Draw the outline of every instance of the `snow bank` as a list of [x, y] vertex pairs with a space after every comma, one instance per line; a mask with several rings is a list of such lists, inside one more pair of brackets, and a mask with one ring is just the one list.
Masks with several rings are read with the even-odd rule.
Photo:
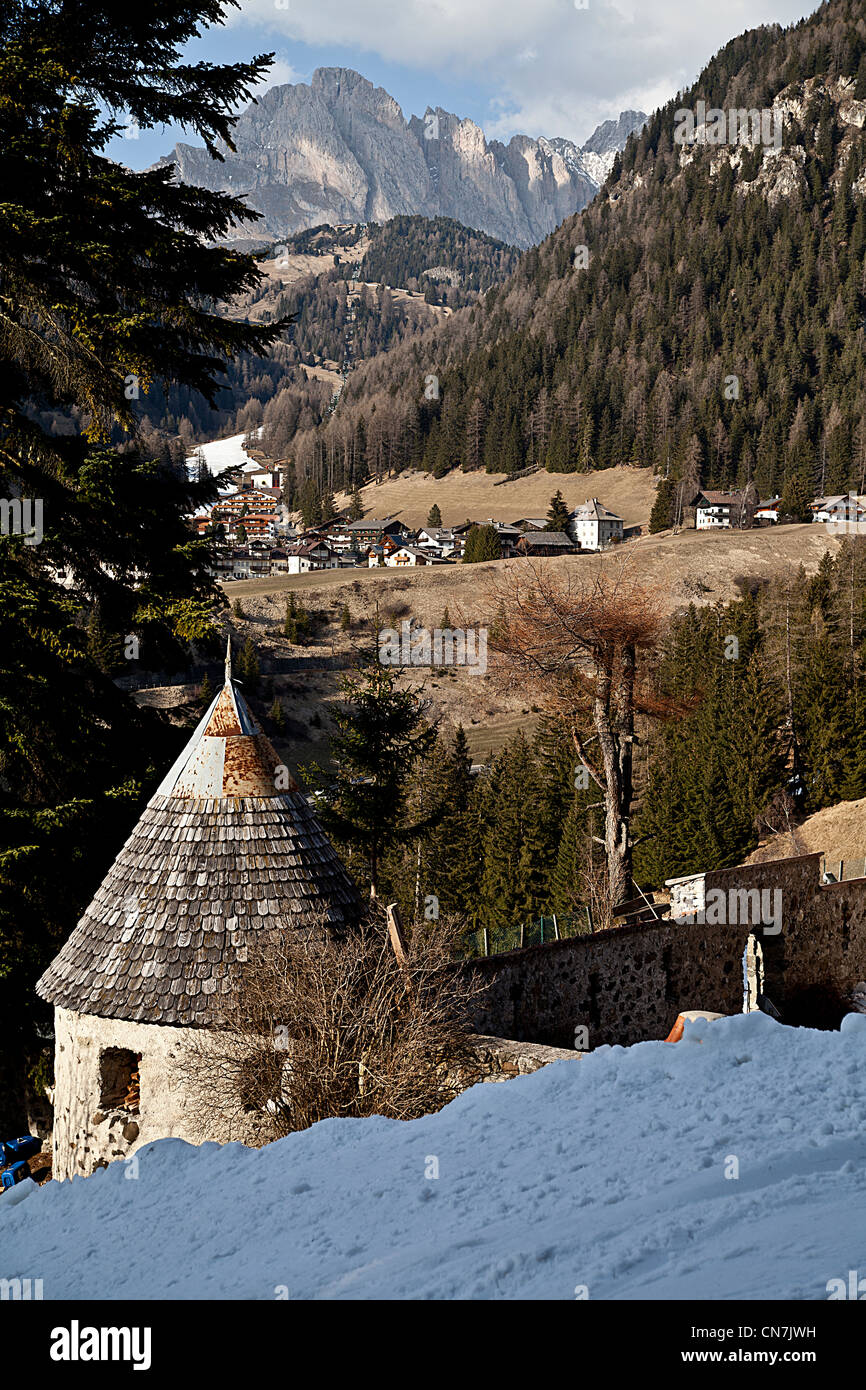
[[246, 435], [242, 433], [229, 438], [216, 440], [197, 446], [194, 451], [186, 460], [188, 466], [196, 465], [199, 452], [203, 453], [209, 472], [214, 476], [232, 467], [242, 466], [253, 468], [257, 466], [243, 445]]
[[256, 1152], [237, 1145], [193, 1147], [168, 1139], [141, 1151], [137, 1179], [121, 1164], [72, 1184], [22, 1185], [0, 1201], [0, 1276], [43, 1278], [45, 1298], [315, 1298], [572, 1299], [583, 1285], [591, 1299], [826, 1299], [828, 1280], [866, 1269], [866, 1019], [851, 1017], [839, 1034], [787, 1028], [755, 1014], [689, 1026], [682, 1042], [606, 1048], [505, 1083], [478, 1085], [438, 1114], [408, 1124], [381, 1119], [328, 1121]]

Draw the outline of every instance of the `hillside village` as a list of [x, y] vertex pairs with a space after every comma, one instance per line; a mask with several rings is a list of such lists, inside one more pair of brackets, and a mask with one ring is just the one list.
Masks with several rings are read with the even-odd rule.
[[[366, 511], [359, 497], [339, 513], [330, 499], [331, 517], [306, 526], [287, 506], [282, 485], [285, 463], [254, 458], [260, 451], [253, 446], [242, 454], [248, 461], [231, 471], [238, 483], [223, 486], [218, 502], [190, 519], [195, 533], [214, 542], [214, 575], [222, 581], [258, 579], [326, 570], [381, 567], [414, 568], [476, 560], [542, 558], [600, 552], [652, 532], [651, 521], [627, 523], [596, 496], [569, 510], [558, 490], [547, 515], [506, 521], [489, 516], [444, 526], [436, 503], [424, 527], [411, 527], [396, 515], [381, 517], [354, 514]], [[753, 486], [739, 491], [703, 491], [680, 498], [674, 530], [746, 530], [806, 520], [785, 512], [780, 496], [760, 500]], [[844, 494], [809, 498], [806, 517], [828, 525], [832, 534], [859, 534], [866, 522], [866, 495]], [[472, 533], [483, 533], [481, 547], [466, 543]]]
[[[0, 1301], [66, 1303], [26, 1350], [38, 1372], [47, 1359], [185, 1370], [166, 1321], [185, 1300], [251, 1300], [263, 1328], [294, 1331], [298, 1301], [444, 1298], [668, 1303], [675, 1364], [727, 1341], [726, 1360], [810, 1361], [813, 1347], [792, 1346], [799, 1314], [757, 1316], [766, 1301], [863, 1301], [861, 1228], [866, 1183], [866, 18], [856, 0], [827, 0], [807, 19], [764, 25], [726, 41], [689, 88], [650, 114], [624, 109], [581, 145], [558, 135], [489, 138], [475, 120], [433, 107], [409, 117], [385, 89], [348, 66], [316, 66], [309, 82], [266, 80], [274, 54], [253, 56], [259, 22], [186, 0], [134, 23], [95, 0], [84, 6], [23, 0], [0, 22], [0, 157], [9, 164], [11, 201], [0, 204]], [[516, 36], [546, 48], [536, 71], [556, 75], [543, 24], [501, 15], [504, 45]], [[208, 1350], [261, 1339], [251, 1310]], [[232, 62], [195, 43], [230, 18]], [[564, 58], [597, 41], [556, 15]], [[149, 141], [177, 131], [200, 141], [150, 159]], [[386, 75], [379, 15], [365, 15], [363, 36]], [[129, 1299], [131, 1325], [76, 1303]], [[676, 1305], [721, 1301], [747, 1310], [724, 1318]], [[631, 54], [627, 29], [605, 5], [602, 26]], [[531, 88], [535, 47], [517, 63]]]

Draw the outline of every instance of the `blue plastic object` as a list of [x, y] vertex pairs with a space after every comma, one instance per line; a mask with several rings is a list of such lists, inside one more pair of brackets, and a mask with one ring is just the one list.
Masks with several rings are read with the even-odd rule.
[[39, 1139], [28, 1134], [18, 1138], [6, 1141], [0, 1141], [0, 1168], [13, 1164], [19, 1160], [26, 1159], [40, 1152], [42, 1145]]
[[10, 1189], [19, 1182], [30, 1176], [30, 1171], [26, 1160], [21, 1160], [0, 1171], [0, 1192]]

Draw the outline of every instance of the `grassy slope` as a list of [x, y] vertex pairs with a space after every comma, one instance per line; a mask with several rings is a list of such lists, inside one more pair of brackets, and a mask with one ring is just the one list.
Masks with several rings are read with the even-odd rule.
[[844, 863], [843, 876], [846, 880], [864, 875], [866, 864], [866, 798], [826, 807], [805, 819], [792, 835], [785, 833], [762, 843], [748, 859], [748, 863], [758, 863], [802, 854], [820, 852], [824, 854], [827, 869], [838, 878], [839, 860]]
[[[439, 480], [427, 473], [406, 473], [378, 484], [370, 482], [362, 491], [366, 515], [374, 517], [396, 516], [410, 526], [423, 525], [434, 502], [439, 505], [444, 525], [460, 524], [468, 518], [481, 521], [491, 519], [508, 522], [525, 517], [546, 516], [552, 495], [559, 489], [570, 508], [582, 503], [589, 497], [596, 497], [630, 524], [647, 522], [654, 498], [656, 482], [648, 469], [620, 467], [588, 473], [553, 474], [542, 471], [512, 482], [495, 485], [505, 474], [453, 471]], [[347, 505], [349, 498], [342, 495], [337, 498], [339, 506]]]
[[[458, 565], [416, 570], [344, 570], [275, 579], [233, 582], [226, 586], [227, 595], [241, 600], [246, 620], [231, 620], [240, 641], [248, 636], [277, 655], [296, 654], [315, 664], [318, 657], [337, 657], [348, 666], [362, 644], [370, 645], [369, 626], [378, 606], [383, 624], [396, 609], [396, 622], [411, 615], [428, 628], [440, 626], [446, 604], [452, 624], [484, 624], [492, 617], [486, 587], [506, 566], [528, 563], [520, 560], [479, 565]], [[740, 575], [768, 576], [800, 562], [813, 573], [824, 550], [840, 544], [819, 525], [802, 525], [740, 533], [685, 532], [643, 537], [603, 556], [575, 556], [543, 562], [554, 569], [581, 575], [626, 564], [649, 586], [657, 589], [668, 612], [690, 602], [686, 581], [699, 579], [710, 588], [701, 601], [710, 603], [735, 597], [734, 579]], [[523, 699], [500, 694], [490, 676], [464, 670], [449, 673], [412, 673], [413, 684], [422, 683], [431, 704], [431, 717], [440, 716], [445, 727], [463, 721], [474, 756], [487, 757], [520, 727], [532, 729], [534, 696], [528, 692]], [[277, 688], [296, 727], [283, 752], [291, 766], [324, 752], [324, 731], [308, 721], [337, 696], [337, 672], [320, 668], [277, 681]], [[287, 647], [281, 635], [287, 590], [297, 590], [308, 607], [328, 613], [330, 620], [316, 646], [300, 649]], [[347, 635], [339, 630], [339, 616], [345, 602], [353, 620], [353, 632]]]

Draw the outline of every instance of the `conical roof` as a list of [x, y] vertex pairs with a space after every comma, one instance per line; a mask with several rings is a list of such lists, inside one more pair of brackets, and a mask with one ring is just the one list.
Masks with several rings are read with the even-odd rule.
[[335, 850], [233, 683], [228, 655], [225, 684], [150, 802], [73, 933], [37, 984], [37, 992], [48, 1002], [80, 1012], [134, 1021], [205, 1027], [218, 1021], [220, 996], [229, 989], [234, 966], [246, 959], [250, 945], [285, 930], [307, 927], [324, 911], [336, 927], [357, 917], [358, 895]]

